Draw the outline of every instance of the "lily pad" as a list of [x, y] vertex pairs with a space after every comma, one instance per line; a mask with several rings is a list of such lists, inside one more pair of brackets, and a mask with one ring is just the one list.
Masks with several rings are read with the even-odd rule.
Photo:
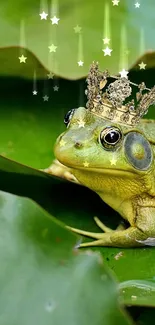
[[[7, 191], [22, 196], [26, 196], [31, 198], [41, 206], [49, 213], [65, 224], [75, 227], [91, 231], [99, 231], [92, 218], [96, 215], [109, 227], [116, 228], [121, 219], [119, 215], [104, 203], [100, 199], [95, 193], [83, 187], [46, 174], [30, 168], [8, 160], [0, 156], [0, 180], [1, 178], [0, 190]], [[128, 305], [151, 306], [155, 306], [155, 280], [154, 276], [155, 272], [154, 251], [153, 247], [129, 249], [124, 249], [105, 247], [99, 247], [91, 249], [102, 254], [105, 264], [107, 264], [119, 281], [120, 295], [122, 302]], [[86, 238], [80, 237], [80, 241], [86, 241]], [[83, 248], [79, 251], [85, 251]]]
[[122, 311], [118, 300], [117, 286], [107, 269], [104, 265], [101, 256], [97, 253], [86, 251], [82, 253], [78, 253], [75, 247], [77, 241], [77, 237], [65, 229], [51, 216], [29, 199], [20, 198], [4, 192], [0, 192], [0, 261], [1, 265], [0, 272], [0, 285], [1, 289], [0, 300], [0, 324], [7, 325], [13, 324], [20, 325], [27, 325], [37, 323], [38, 325], [49, 324], [90, 324], [94, 325], [105, 324], [110, 325], [118, 323], [122, 325], [132, 324], [132, 322], [124, 311]]
[[[143, 54], [148, 50], [155, 50], [154, 31], [154, 1], [145, 2], [141, 3], [139, 8], [136, 8], [134, 3], [129, 0], [124, 1], [120, 1], [118, 5], [113, 5], [112, 1], [99, 1], [87, 0], [83, 1], [61, 0], [59, 1], [53, 0], [52, 5], [50, 0], [38, 2], [37, 0], [31, 1], [23, 1], [15, 0], [12, 8], [12, 0], [5, 2], [1, 1], [0, 6], [1, 17], [0, 30], [1, 47], [21, 46], [22, 48], [18, 48], [19, 55], [14, 58], [19, 66], [24, 65], [24, 67], [17, 68], [16, 76], [19, 72], [21, 76], [28, 76], [26, 69], [26, 65], [31, 58], [28, 52], [26, 53], [27, 59], [26, 64], [20, 63], [18, 58], [21, 54], [25, 54], [24, 48], [28, 50], [34, 54], [42, 64], [46, 70], [51, 71], [55, 74], [68, 79], [77, 79], [86, 76], [90, 65], [93, 60], [99, 61], [102, 68], [106, 68], [110, 69], [111, 73], [118, 73], [120, 69], [127, 68], [133, 64], [139, 56]], [[111, 56], [105, 56], [102, 50], [106, 48], [107, 44], [102, 43], [105, 37], [111, 38], [108, 46], [112, 49]], [[0, 74], [5, 76], [13, 73], [3, 63], [0, 67]], [[60, 20], [58, 23], [53, 25], [51, 19], [55, 14]], [[48, 15], [47, 20], [41, 19], [40, 14], [44, 10]], [[53, 44], [57, 47], [56, 51], [50, 53], [49, 48]], [[82, 28], [80, 33], [76, 33], [74, 29], [78, 25]], [[77, 66], [80, 59], [84, 62], [83, 66]], [[29, 69], [30, 77], [35, 69], [32, 64], [32, 73]]]

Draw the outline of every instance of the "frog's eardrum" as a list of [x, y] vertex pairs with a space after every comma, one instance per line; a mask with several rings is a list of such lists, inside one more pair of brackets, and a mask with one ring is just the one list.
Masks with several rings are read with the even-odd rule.
[[124, 149], [126, 157], [129, 163], [137, 169], [142, 170], [148, 170], [151, 165], [153, 159], [153, 155], [150, 143], [147, 140], [144, 136], [137, 132], [130, 132], [125, 136], [124, 143]]

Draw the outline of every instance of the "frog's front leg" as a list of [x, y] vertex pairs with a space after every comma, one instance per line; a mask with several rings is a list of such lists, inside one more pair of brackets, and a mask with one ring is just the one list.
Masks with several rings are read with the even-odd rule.
[[79, 234], [84, 235], [96, 239], [95, 241], [90, 242], [81, 244], [80, 247], [97, 246], [101, 246], [124, 247], [136, 247], [148, 245], [155, 246], [155, 207], [149, 207], [145, 204], [137, 207], [136, 211], [136, 215], [133, 219], [132, 225], [128, 228], [124, 230], [116, 229], [118, 230], [111, 230], [102, 224], [102, 230], [106, 231], [103, 233], [93, 233], [80, 230], [74, 228], [70, 228], [75, 232]]

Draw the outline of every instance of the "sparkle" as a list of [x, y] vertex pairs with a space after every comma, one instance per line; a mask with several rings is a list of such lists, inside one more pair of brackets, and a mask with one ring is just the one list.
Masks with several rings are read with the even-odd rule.
[[111, 160], [110, 161], [111, 166], [112, 165], [116, 165], [117, 159], [113, 156]]
[[84, 167], [89, 167], [89, 163], [86, 161], [83, 163]]
[[20, 63], [27, 63], [25, 62], [27, 58], [26, 56], [25, 58], [23, 54], [20, 58], [19, 56]]
[[52, 21], [52, 25], [55, 24], [59, 25], [58, 24], [58, 23], [60, 19], [61, 18], [57, 18], [55, 15], [54, 17], [50, 19]]
[[84, 127], [85, 126], [85, 122], [84, 121], [80, 119], [77, 123], [78, 123], [79, 127], [80, 129], [80, 127]]
[[63, 139], [59, 142], [60, 147], [64, 147], [66, 143]]
[[118, 73], [121, 75], [121, 78], [127, 78], [128, 80], [128, 76], [127, 75], [129, 72], [124, 69]]
[[113, 6], [117, 5], [117, 7], [120, 1], [118, 0], [112, 0]]
[[35, 90], [33, 91], [33, 95], [37, 95], [38, 92]]
[[39, 14], [41, 18], [42, 21], [44, 19], [47, 20], [48, 13], [47, 15], [44, 11], [40, 14]]
[[75, 27], [74, 28], [75, 33], [80, 33], [82, 28], [83, 27], [81, 27], [78, 25]]
[[43, 100], [46, 101], [50, 100], [49, 99], [49, 96], [45, 95], [44, 97], [43, 95]]
[[57, 85], [53, 87], [54, 91], [57, 91], [58, 93], [59, 87]]
[[110, 40], [109, 38], [105, 37], [103, 40], [104, 44], [109, 44]]
[[56, 47], [53, 43], [52, 45], [48, 47], [51, 53], [52, 52], [56, 52], [57, 46]]
[[53, 79], [54, 75], [51, 71], [49, 74], [47, 74], [48, 79]]
[[142, 63], [138, 64], [140, 68], [140, 70], [143, 69], [145, 69], [146, 65], [144, 62], [140, 62]]
[[80, 61], [77, 62], [79, 66], [83, 66], [84, 62], [80, 60]]
[[140, 3], [138, 2], [135, 3], [135, 8], [139, 8], [140, 7]]
[[107, 45], [106, 49], [101, 50], [104, 52], [104, 56], [108, 56], [106, 55], [111, 56], [112, 49], [110, 49]]
[[125, 54], [128, 56], [130, 53], [130, 51], [129, 50], [125, 50]]

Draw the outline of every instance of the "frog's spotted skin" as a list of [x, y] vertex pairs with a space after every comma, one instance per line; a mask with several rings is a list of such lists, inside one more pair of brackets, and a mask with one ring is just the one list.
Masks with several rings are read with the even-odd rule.
[[155, 154], [155, 125], [153, 120], [143, 120], [134, 128], [110, 122], [101, 118], [97, 117], [84, 108], [81, 107], [68, 114], [66, 122], [67, 128], [65, 132], [58, 137], [55, 147], [55, 154], [60, 163], [66, 166], [79, 182], [96, 192], [102, 199], [114, 209], [119, 212], [122, 217], [128, 221], [130, 225], [128, 229], [118, 229], [113, 231], [106, 227], [97, 220], [99, 227], [105, 232], [95, 234], [71, 228], [78, 233], [94, 238], [95, 241], [80, 246], [93, 245], [123, 247], [128, 247], [145, 245], [146, 239], [155, 237], [155, 162], [154, 158]]

